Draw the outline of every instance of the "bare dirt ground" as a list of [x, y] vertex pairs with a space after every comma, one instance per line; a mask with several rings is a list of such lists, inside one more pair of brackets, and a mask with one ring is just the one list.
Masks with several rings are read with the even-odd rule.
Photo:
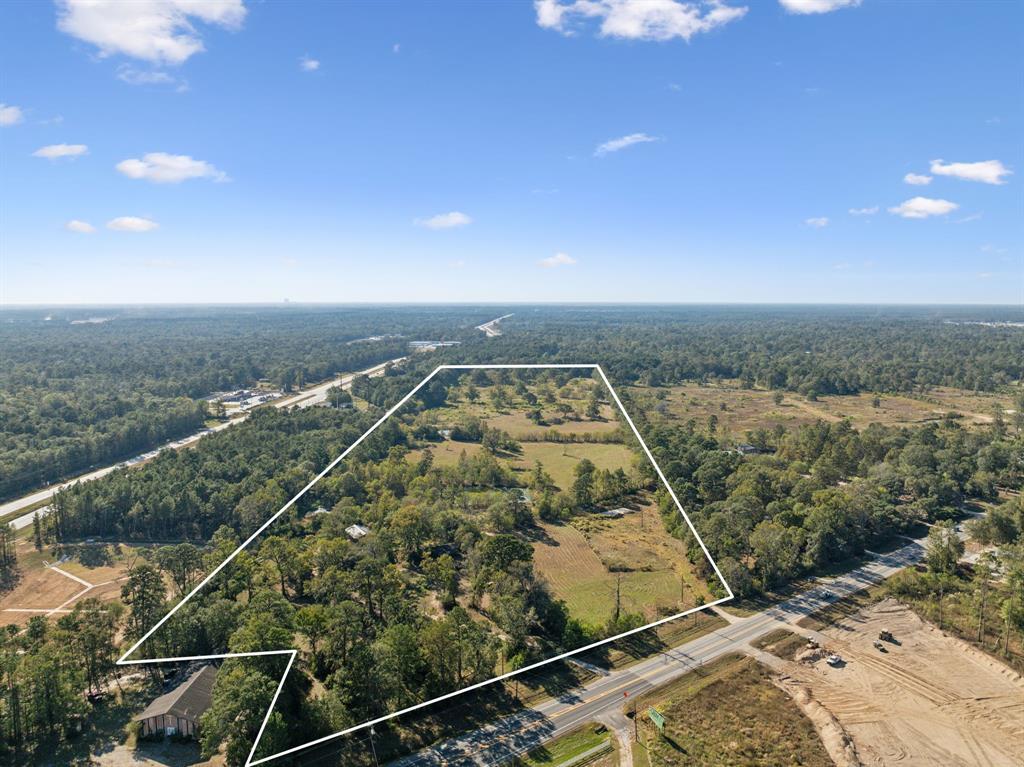
[[119, 745], [106, 752], [92, 757], [92, 764], [102, 767], [212, 767], [223, 765], [223, 758], [218, 756], [208, 761], [202, 760], [197, 746], [193, 744], [166, 742], [140, 744], [137, 748], [125, 745]]
[[2, 612], [11, 609], [51, 609], [56, 608], [82, 590], [84, 586], [48, 568], [40, 567], [25, 572], [15, 588], [0, 597], [0, 616], [9, 617], [15, 622], [26, 622], [30, 614], [26, 613]]
[[[806, 709], [819, 703], [824, 710], [819, 717], [812, 717], [821, 730], [824, 721], [833, 719], [845, 734], [822, 732], [833, 738], [849, 739], [852, 749], [847, 749], [848, 765], [941, 765], [948, 767], [1020, 765], [1024, 737], [1024, 680], [1009, 668], [921, 620], [912, 611], [892, 600], [885, 600], [841, 621], [823, 632], [827, 650], [838, 652], [846, 663], [834, 669], [821, 659], [811, 662], [786, 662], [777, 667], [784, 675], [780, 682]], [[899, 644], [885, 642], [886, 653], [872, 646], [882, 628], [891, 631]]]

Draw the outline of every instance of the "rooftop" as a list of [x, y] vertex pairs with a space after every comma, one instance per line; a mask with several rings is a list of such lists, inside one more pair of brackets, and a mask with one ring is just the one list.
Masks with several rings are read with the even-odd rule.
[[168, 715], [195, 720], [211, 706], [213, 686], [218, 671], [213, 665], [205, 665], [194, 673], [182, 684], [151, 702], [143, 712], [135, 717], [136, 722], [159, 716]]

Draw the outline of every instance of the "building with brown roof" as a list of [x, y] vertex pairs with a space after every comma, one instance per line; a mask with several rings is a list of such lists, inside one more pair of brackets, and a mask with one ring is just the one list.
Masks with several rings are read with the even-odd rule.
[[217, 670], [213, 665], [206, 665], [191, 674], [187, 680], [172, 690], [155, 699], [135, 720], [142, 724], [142, 736], [172, 735], [195, 737], [198, 729], [199, 717], [211, 706], [213, 688]]

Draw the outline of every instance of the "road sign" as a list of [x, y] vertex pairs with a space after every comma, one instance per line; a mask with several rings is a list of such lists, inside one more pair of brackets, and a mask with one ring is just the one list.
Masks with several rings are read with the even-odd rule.
[[650, 707], [647, 712], [648, 716], [655, 725], [659, 732], [663, 734], [664, 730], [665, 720], [662, 714], [652, 707]]

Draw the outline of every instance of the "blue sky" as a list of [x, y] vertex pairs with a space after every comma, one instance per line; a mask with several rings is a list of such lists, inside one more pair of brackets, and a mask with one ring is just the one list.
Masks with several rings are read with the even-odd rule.
[[74, 303], [292, 301], [654, 301], [1024, 303], [1022, 39], [1024, 12], [1018, 3], [770, 0], [708, 4], [655, 0], [547, 0], [541, 3], [374, 3], [194, 2], [185, 16], [176, 0], [132, 3], [3, 3], [0, 9], [0, 298], [5, 303]]

